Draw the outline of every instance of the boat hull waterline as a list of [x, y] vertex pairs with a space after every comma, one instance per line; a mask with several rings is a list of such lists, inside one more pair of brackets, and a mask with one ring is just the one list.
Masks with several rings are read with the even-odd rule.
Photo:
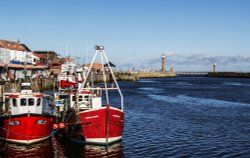
[[21, 144], [30, 144], [42, 141], [50, 137], [53, 130], [54, 116], [41, 114], [20, 114], [18, 115], [13, 115], [10, 117], [1, 117], [0, 124], [2, 128], [0, 131], [1, 139], [3, 139], [10, 142]]
[[[78, 112], [77, 115], [79, 117], [81, 132], [81, 134], [84, 139], [84, 143], [88, 144], [103, 145], [109, 145], [116, 142], [121, 141], [122, 137], [123, 130], [124, 124], [124, 112], [119, 109], [112, 107], [110, 107], [106, 106], [108, 107], [103, 107], [96, 109], [94, 109], [83, 111]], [[77, 139], [73, 139], [71, 140], [75, 140]]]

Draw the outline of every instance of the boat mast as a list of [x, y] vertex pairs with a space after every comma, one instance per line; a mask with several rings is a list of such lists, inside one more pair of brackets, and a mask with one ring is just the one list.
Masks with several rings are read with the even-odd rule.
[[[95, 46], [96, 51], [94, 56], [92, 60], [86, 76], [87, 76], [85, 80], [84, 80], [82, 85], [80, 86], [78, 90], [78, 94], [80, 94], [80, 91], [83, 89], [89, 90], [93, 90], [97, 88], [93, 88], [95, 87], [89, 88], [85, 87], [87, 80], [88, 76], [89, 76], [98, 52], [101, 57], [102, 67], [103, 74], [104, 86], [105, 86], [104, 89], [106, 93], [106, 100], [108, 105], [109, 103], [108, 90], [115, 89], [117, 89], [119, 93], [121, 100], [121, 109], [123, 112], [123, 96], [120, 89], [115, 76], [113, 70], [112, 70], [108, 59], [106, 54], [104, 50], [104, 46]], [[108, 66], [108, 68], [114, 81], [116, 88], [108, 88], [107, 84], [107, 80], [104, 68], [104, 62], [106, 62]]]
[[109, 97], [108, 93], [107, 84], [106, 79], [107, 81], [106, 76], [104, 66], [103, 53], [104, 55], [104, 47], [102, 46], [96, 46], [96, 50], [100, 53], [101, 60], [103, 75], [103, 80], [105, 89], [106, 99], [107, 105], [109, 105]]
[[114, 81], [118, 91], [121, 98], [121, 110], [123, 111], [124, 110], [123, 103], [123, 95], [118, 84], [115, 76], [113, 70], [112, 70], [108, 59], [106, 55], [105, 51], [103, 51], [103, 55], [106, 61], [111, 74], [113, 79], [114, 79]]

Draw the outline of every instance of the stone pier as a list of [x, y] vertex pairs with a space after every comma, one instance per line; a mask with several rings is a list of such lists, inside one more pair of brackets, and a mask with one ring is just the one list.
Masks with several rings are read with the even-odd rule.
[[167, 71], [169, 72], [116, 72], [115, 75], [117, 79], [117, 80], [128, 81], [132, 81], [139, 80], [141, 78], [157, 78], [172, 77], [176, 77], [176, 73], [171, 71]]

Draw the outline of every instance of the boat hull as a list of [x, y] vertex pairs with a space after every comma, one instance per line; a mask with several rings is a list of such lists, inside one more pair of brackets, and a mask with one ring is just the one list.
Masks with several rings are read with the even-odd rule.
[[115, 142], [120, 141], [122, 138], [123, 129], [124, 125], [124, 112], [119, 109], [107, 106], [108, 107], [103, 107], [101, 108], [83, 111], [79, 112], [78, 114], [80, 121], [82, 133], [86, 143], [92, 144], [105, 145], [111, 144]]
[[53, 130], [54, 116], [50, 115], [36, 114], [20, 114], [18, 115], [13, 115], [9, 117], [1, 117], [0, 120], [0, 126], [2, 127], [0, 130], [0, 134], [1, 138], [7, 141], [20, 144], [30, 144], [34, 143], [39, 142], [48, 138], [49, 138]]

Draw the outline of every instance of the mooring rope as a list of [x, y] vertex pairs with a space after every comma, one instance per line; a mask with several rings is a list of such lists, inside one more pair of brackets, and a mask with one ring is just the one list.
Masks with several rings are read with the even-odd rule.
[[[21, 134], [14, 132], [2, 127], [0, 127], [2, 129], [6, 131], [8, 132], [6, 133], [10, 133], [20, 136], [33, 138], [44, 137], [55, 135], [54, 134], [59, 130], [57, 129], [52, 131], [51, 134], [42, 136], [29, 136], [22, 134]], [[0, 138], [7, 139], [9, 138], [5, 137], [7, 138], [0, 137]]]
[[[5, 150], [5, 149], [8, 144], [8, 142], [4, 142], [4, 145], [2, 149], [0, 150]], [[8, 139], [9, 135], [9, 133], [8, 131], [7, 133], [6, 139]], [[8, 129], [6, 130], [9, 131], [10, 127], [10, 124], [8, 124]], [[11, 115], [9, 115], [9, 119], [11, 122]], [[11, 112], [9, 111], [8, 111], [9, 113]]]

